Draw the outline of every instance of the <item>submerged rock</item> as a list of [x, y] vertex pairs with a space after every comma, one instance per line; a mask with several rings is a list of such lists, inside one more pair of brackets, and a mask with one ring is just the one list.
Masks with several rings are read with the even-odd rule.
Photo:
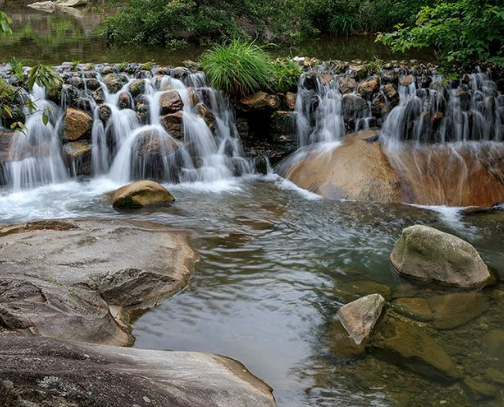
[[152, 181], [137, 181], [120, 188], [112, 193], [111, 194], [112, 205], [117, 209], [140, 208], [140, 207], [166, 205], [172, 203], [176, 200], [169, 191], [161, 185]]
[[461, 378], [461, 372], [454, 364], [452, 360], [444, 350], [433, 338], [429, 336], [426, 330], [411, 323], [406, 322], [391, 313], [387, 313], [381, 323], [377, 328], [374, 336], [372, 345], [376, 350], [379, 356], [388, 361], [395, 363], [427, 378], [431, 380], [438, 380], [444, 382], [450, 382]]
[[196, 257], [189, 244], [187, 234], [153, 223], [100, 219], [65, 220], [32, 222], [0, 229], [0, 254], [3, 263], [0, 279], [0, 331], [10, 331], [22, 336], [41, 336], [117, 345], [131, 344], [133, 340], [126, 322], [127, 312], [164, 299], [184, 285], [190, 272], [188, 265]]
[[421, 298], [399, 298], [393, 302], [393, 307], [398, 313], [418, 321], [431, 321], [433, 317], [433, 313], [428, 303], [425, 299]]
[[338, 311], [337, 315], [343, 326], [354, 340], [357, 345], [361, 344], [363, 340], [369, 337], [376, 323], [380, 317], [386, 300], [379, 294], [373, 294], [361, 298], [343, 306]]
[[430, 281], [452, 286], [465, 287], [476, 287], [485, 285], [492, 280], [491, 274], [474, 247], [465, 241], [457, 237], [430, 227], [421, 225], [415, 225], [404, 229], [389, 258], [395, 271], [404, 276], [426, 281]]
[[442, 329], [453, 329], [463, 325], [475, 319], [481, 315], [489, 308], [489, 304], [487, 296], [481, 293], [453, 293], [449, 294], [436, 296], [428, 298], [428, 303], [433, 312], [433, 324], [435, 328]]
[[66, 112], [64, 122], [65, 129], [64, 138], [69, 141], [74, 141], [91, 135], [92, 122], [92, 118], [85, 112], [77, 109], [69, 108]]
[[226, 357], [197, 352], [172, 352], [121, 348], [62, 341], [48, 338], [36, 338], [0, 337], [0, 405], [33, 406], [37, 405], [52, 406], [138, 406], [203, 407], [276, 407], [275, 401], [270, 387], [247, 371], [242, 364]]

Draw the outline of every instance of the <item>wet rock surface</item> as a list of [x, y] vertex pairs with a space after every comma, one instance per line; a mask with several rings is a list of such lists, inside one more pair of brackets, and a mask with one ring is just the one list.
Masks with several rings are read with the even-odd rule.
[[429, 281], [452, 286], [463, 287], [474, 287], [483, 286], [491, 281], [492, 277], [487, 267], [474, 247], [467, 242], [455, 236], [424, 225], [416, 225], [404, 229], [400, 237], [396, 243], [390, 257], [391, 263], [395, 271], [404, 276], [424, 281]]
[[0, 405], [5, 406], [29, 406], [33, 407], [52, 406], [102, 406], [119, 407], [130, 406], [211, 407], [276, 407], [271, 388], [248, 372], [240, 363], [225, 357], [195, 352], [169, 352], [120, 348], [63, 341], [47, 338], [23, 338], [7, 336], [0, 338]]
[[339, 309], [337, 315], [343, 326], [357, 345], [360, 345], [364, 340], [370, 336], [373, 329], [380, 317], [386, 300], [379, 294], [371, 294], [345, 305]]
[[120, 188], [117, 190], [111, 193], [111, 197], [112, 205], [117, 209], [125, 209], [138, 208], [150, 206], [155, 206], [168, 205], [174, 202], [175, 199], [171, 193], [163, 186], [153, 181], [137, 181]]
[[173, 230], [153, 223], [102, 219], [77, 219], [61, 221], [41, 221], [6, 227], [0, 230], [0, 254], [2, 261], [2, 273], [0, 277], [0, 332], [13, 332], [17, 335], [26, 336], [37, 335], [62, 339], [121, 345], [131, 344], [133, 340], [127, 325], [127, 315], [131, 310], [148, 305], [165, 298], [184, 286], [190, 273], [190, 266], [195, 255], [189, 244], [187, 233]]

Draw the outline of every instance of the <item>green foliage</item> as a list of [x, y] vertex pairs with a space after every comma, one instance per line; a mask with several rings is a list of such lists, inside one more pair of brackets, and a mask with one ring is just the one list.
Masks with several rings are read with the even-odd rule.
[[17, 60], [14, 56], [9, 63], [10, 69], [10, 73], [16, 76], [19, 81], [23, 81], [24, 79], [24, 70], [22, 61]]
[[12, 19], [4, 13], [5, 12], [0, 11], [0, 34], [7, 35], [11, 35], [12, 31], [10, 27], [10, 24], [12, 24]]
[[247, 44], [236, 39], [227, 44], [221, 44], [215, 45], [201, 56], [200, 61], [202, 68], [205, 73], [210, 84], [218, 89], [222, 90], [232, 96], [244, 96], [255, 92], [263, 88], [267, 87], [273, 72], [271, 59], [264, 49], [253, 42]]
[[438, 56], [447, 63], [468, 64], [479, 61], [484, 61], [504, 66], [504, 8], [501, 0], [457, 0], [452, 2], [440, 1], [433, 7], [424, 7], [418, 14], [415, 24], [406, 26], [398, 25], [395, 32], [383, 35], [377, 39], [392, 47], [396, 51], [403, 51], [413, 48], [435, 47], [438, 51]]
[[302, 72], [301, 67], [296, 63], [290, 60], [277, 60], [272, 64], [273, 70], [273, 77], [272, 75], [273, 82], [271, 85], [272, 89], [279, 92], [295, 91], [300, 76]]

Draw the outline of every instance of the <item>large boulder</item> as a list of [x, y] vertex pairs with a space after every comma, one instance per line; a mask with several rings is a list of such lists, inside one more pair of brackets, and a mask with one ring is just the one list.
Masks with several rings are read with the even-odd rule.
[[92, 119], [86, 112], [76, 109], [71, 108], [67, 109], [64, 121], [65, 130], [63, 138], [69, 141], [75, 141], [87, 137], [91, 136], [92, 123]]
[[449, 294], [433, 296], [428, 299], [428, 303], [433, 312], [433, 324], [436, 329], [453, 329], [463, 325], [477, 318], [481, 315], [489, 308], [489, 304], [487, 296], [482, 293], [451, 293]]
[[175, 90], [168, 90], [161, 95], [159, 104], [160, 102], [161, 115], [167, 115], [165, 114], [175, 113], [179, 111], [184, 107], [184, 103], [181, 98], [179, 92]]
[[169, 191], [161, 185], [152, 181], [137, 181], [122, 187], [111, 193], [112, 206], [118, 209], [139, 208], [149, 206], [167, 205], [172, 203], [176, 200]]
[[334, 149], [330, 150], [323, 148], [298, 157], [294, 156], [292, 160], [286, 163], [283, 174], [290, 180], [301, 187], [330, 199], [347, 199], [363, 201], [392, 202], [401, 202], [403, 197], [399, 178], [388, 162], [387, 157], [382, 153], [379, 142], [368, 142], [377, 134], [373, 132], [363, 132], [358, 134], [348, 135], [343, 139], [341, 145]]
[[339, 309], [337, 315], [343, 326], [357, 345], [360, 345], [364, 340], [370, 336], [373, 329], [380, 317], [386, 300], [379, 294], [372, 294], [358, 299], [350, 303], [345, 305]]
[[492, 277], [487, 267], [474, 247], [467, 242], [457, 237], [430, 227], [421, 225], [414, 225], [403, 230], [402, 234], [395, 244], [390, 257], [391, 263], [395, 271], [404, 276], [424, 281], [440, 283], [445, 285], [461, 287], [476, 287], [483, 286], [491, 281]]
[[47, 338], [0, 337], [0, 406], [111, 406], [226, 407], [276, 407], [275, 401], [270, 387], [247, 371], [242, 364], [227, 357], [197, 352], [171, 352], [122, 348], [63, 341]]
[[0, 229], [0, 256], [2, 260], [2, 271], [0, 278], [0, 331], [8, 331], [23, 336], [37, 335], [62, 339], [118, 345], [127, 345], [133, 342], [128, 323], [128, 316], [131, 311], [149, 306], [167, 297], [186, 285], [190, 271], [188, 266], [195, 256], [189, 244], [187, 233], [151, 223], [104, 219], [77, 219], [33, 222]]

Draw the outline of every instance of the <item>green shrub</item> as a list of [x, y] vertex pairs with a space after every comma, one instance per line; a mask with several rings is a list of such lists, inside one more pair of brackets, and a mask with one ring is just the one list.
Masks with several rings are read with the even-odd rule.
[[435, 47], [439, 58], [448, 63], [468, 64], [480, 61], [485, 61], [504, 66], [504, 43], [502, 39], [504, 35], [504, 9], [502, 5], [502, 0], [457, 0], [453, 2], [439, 2], [433, 7], [426, 7], [422, 8], [414, 25], [398, 25], [396, 31], [377, 38], [397, 51], [405, 51], [411, 48]]
[[201, 66], [207, 77], [210, 84], [232, 96], [244, 96], [255, 92], [263, 88], [267, 87], [273, 74], [272, 64], [270, 56], [266, 53], [263, 47], [259, 46], [253, 42], [249, 43], [243, 42], [236, 39], [227, 44], [221, 44], [215, 45], [201, 56], [200, 60]]
[[301, 67], [296, 63], [290, 60], [276, 60], [272, 65], [273, 74], [271, 86], [272, 90], [279, 92], [294, 91], [296, 90], [300, 75], [301, 75], [302, 71]]

